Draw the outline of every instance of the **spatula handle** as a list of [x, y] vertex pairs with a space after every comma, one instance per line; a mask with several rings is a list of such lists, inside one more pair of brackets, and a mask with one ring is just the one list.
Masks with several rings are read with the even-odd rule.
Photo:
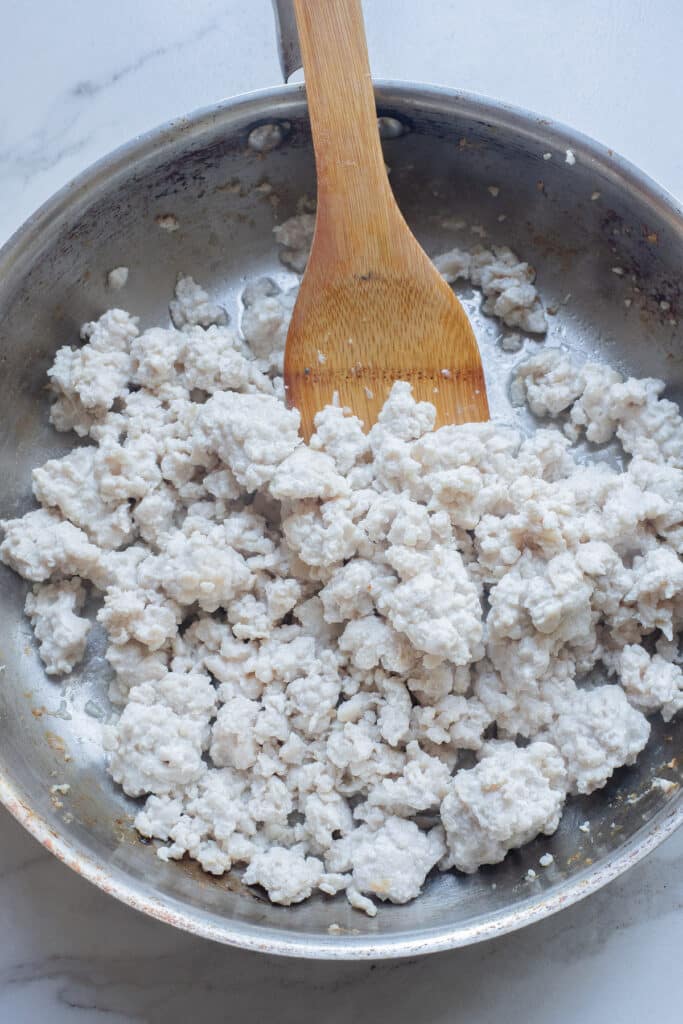
[[318, 202], [317, 243], [332, 247], [328, 257], [352, 260], [381, 236], [385, 242], [389, 234], [389, 223], [395, 208], [386, 173], [377, 125], [377, 118], [360, 0], [295, 0], [295, 10], [303, 60], [318, 179]]

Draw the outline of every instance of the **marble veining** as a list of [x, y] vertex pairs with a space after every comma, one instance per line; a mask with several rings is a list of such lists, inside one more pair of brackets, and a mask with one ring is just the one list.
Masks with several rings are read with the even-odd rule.
[[66, 158], [82, 150], [90, 140], [90, 131], [81, 127], [91, 106], [90, 101], [129, 77], [137, 75], [152, 62], [163, 59], [175, 62], [178, 56], [219, 30], [219, 19], [213, 19], [189, 35], [169, 44], [147, 49], [126, 63], [105, 74], [79, 79], [54, 99], [42, 123], [31, 127], [25, 136], [0, 149], [0, 174], [19, 173], [27, 184], [37, 173], [54, 167]]
[[[0, 1022], [180, 1022], [209, 1020], [337, 1024], [368, 1021], [557, 1024], [634, 1024], [644, 1019], [673, 1024], [681, 1019], [675, 986], [683, 932], [683, 830], [621, 879], [588, 900], [522, 932], [464, 950], [413, 960], [356, 964], [310, 963], [265, 957], [213, 945], [140, 916], [84, 882], [39, 847], [3, 809], [0, 822]], [[124, 0], [113, 6], [79, 0], [11, 0], [3, 6], [3, 55], [0, 74], [0, 243], [46, 198], [99, 156], [155, 124], [226, 96], [279, 81], [269, 0], [194, 0], [193, 4]], [[626, 0], [618, 6], [578, 0], [561, 6], [530, 0], [514, 10], [502, 0], [463, 9], [444, 0], [424, 0], [419, 8], [409, 0], [365, 0], [372, 64], [378, 76], [438, 82], [501, 97], [570, 123], [615, 147], [679, 196], [683, 195], [683, 134], [674, 130], [683, 102], [683, 82], [677, 50], [683, 29], [683, 8], [669, 0]]]

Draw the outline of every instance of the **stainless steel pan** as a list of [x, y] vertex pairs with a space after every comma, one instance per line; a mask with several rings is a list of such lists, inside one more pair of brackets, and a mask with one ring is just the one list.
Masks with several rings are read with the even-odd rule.
[[[24, 587], [12, 573], [1, 568], [0, 673], [0, 798], [21, 823], [66, 863], [116, 897], [160, 919], [212, 939], [273, 953], [345, 958], [411, 955], [475, 942], [525, 925], [580, 899], [627, 869], [669, 835], [683, 818], [680, 789], [652, 788], [654, 777], [678, 781], [683, 722], [654, 725], [652, 741], [640, 761], [591, 798], [571, 800], [558, 833], [511, 854], [502, 865], [467, 878], [451, 874], [430, 879], [423, 897], [408, 906], [382, 906], [374, 920], [351, 910], [342, 899], [319, 898], [289, 909], [272, 906], [232, 877], [216, 881], [187, 864], [164, 864], [130, 827], [135, 803], [123, 797], [104, 773], [99, 716], [107, 713], [105, 663], [101, 636], [90, 644], [85, 665], [61, 686], [45, 678], [22, 610]], [[48, 426], [44, 376], [57, 346], [75, 341], [79, 325], [114, 303], [123, 304], [148, 324], [164, 321], [177, 272], [191, 272], [238, 315], [236, 299], [246, 275], [283, 272], [273, 252], [272, 225], [293, 213], [299, 196], [314, 192], [314, 169], [303, 91], [297, 85], [246, 96], [173, 122], [125, 146], [86, 172], [42, 208], [0, 251], [0, 515], [19, 515], [31, 506], [30, 468], [71, 445]], [[481, 240], [470, 226], [485, 230], [487, 242], [509, 244], [537, 267], [540, 290], [552, 310], [551, 334], [582, 355], [595, 355], [638, 374], [663, 376], [680, 400], [683, 381], [680, 274], [683, 218], [670, 197], [609, 150], [543, 119], [475, 97], [418, 86], [385, 84], [377, 89], [379, 112], [390, 121], [385, 155], [399, 202], [420, 240], [432, 252]], [[500, 351], [499, 325], [480, 315], [474, 295], [463, 293], [481, 341], [494, 414], [509, 416], [506, 381], [517, 356]], [[263, 154], [247, 145], [252, 128], [273, 121], [282, 126], [281, 145]], [[131, 267], [130, 284], [122, 294], [106, 291], [106, 272], [122, 263]], [[555, 863], [531, 883], [523, 877], [545, 851], [553, 852]], [[173, 213], [180, 226], [173, 234], [159, 229], [157, 217]], [[50, 792], [52, 784], [70, 784], [68, 796]], [[586, 818], [592, 826], [588, 835], [577, 828]]]

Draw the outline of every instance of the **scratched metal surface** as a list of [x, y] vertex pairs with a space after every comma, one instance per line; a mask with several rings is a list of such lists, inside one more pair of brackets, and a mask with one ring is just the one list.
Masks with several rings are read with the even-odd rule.
[[[215, 880], [188, 865], [163, 864], [129, 825], [136, 806], [116, 789], [104, 772], [99, 716], [108, 714], [103, 636], [95, 632], [84, 665], [60, 685], [44, 676], [23, 611], [24, 584], [0, 566], [0, 798], [37, 838], [83, 875], [136, 908], [207, 937], [264, 951], [311, 957], [355, 958], [414, 954], [477, 941], [524, 925], [574, 902], [627, 869], [672, 831], [683, 817], [680, 787], [667, 794], [651, 785], [655, 775], [680, 782], [681, 723], [653, 726], [653, 740], [635, 767], [621, 771], [605, 791], [570, 801], [558, 832], [510, 855], [503, 864], [470, 877], [448, 874], [431, 878], [421, 899], [405, 907], [383, 906], [372, 920], [351, 910], [343, 899], [318, 898], [294, 908], [273, 907], [233, 876]], [[104, 281], [111, 266], [129, 265], [130, 285], [115, 297], [147, 325], [164, 321], [177, 272], [191, 272], [239, 317], [238, 297], [245, 278], [266, 272], [287, 280], [272, 245], [272, 226], [293, 213], [300, 194], [314, 192], [314, 168], [301, 87], [256, 93], [172, 123], [114, 153], [58, 194], [0, 251], [0, 515], [7, 518], [32, 508], [30, 468], [69, 448], [71, 441], [48, 427], [44, 376], [57, 346], [76, 341], [79, 326], [113, 303]], [[683, 394], [679, 272], [683, 219], [670, 198], [614, 154], [570, 131], [510, 108], [443, 90], [389, 84], [378, 88], [379, 113], [399, 120], [404, 131], [384, 142], [394, 190], [411, 226], [430, 252], [481, 242], [510, 245], [537, 267], [542, 298], [552, 308], [550, 340], [641, 375], [663, 376], [674, 398]], [[501, 325], [482, 315], [475, 295], [461, 293], [480, 339], [494, 415], [513, 419], [506, 388], [510, 370], [520, 356], [500, 350]], [[247, 137], [254, 126], [275, 121], [284, 126], [282, 145], [263, 155], [248, 148]], [[547, 850], [556, 860], [531, 884], [523, 876]], [[175, 214], [180, 229], [170, 234], [157, 228], [157, 216]], [[68, 796], [50, 794], [51, 784], [69, 783]], [[577, 157], [574, 166], [564, 161], [568, 147]], [[588, 818], [590, 834], [577, 829]]]

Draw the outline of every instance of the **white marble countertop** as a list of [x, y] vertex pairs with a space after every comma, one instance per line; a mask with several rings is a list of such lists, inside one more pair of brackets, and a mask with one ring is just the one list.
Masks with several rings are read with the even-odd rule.
[[[521, 933], [469, 949], [413, 961], [351, 965], [305, 963], [266, 958], [209, 944], [148, 920], [118, 904], [59, 865], [2, 810], [0, 820], [0, 1020], [9, 1024], [108, 1021], [276, 1021], [286, 1023], [366, 1021], [534, 1024], [679, 1022], [681, 1010], [675, 985], [683, 940], [683, 830], [625, 877], [591, 899]], [[4, 0], [0, 54], [0, 243], [43, 200], [89, 163], [142, 130], [218, 98], [277, 82], [278, 73], [269, 0], [119, 0], [114, 4], [77, 0]], [[432, 81], [502, 98], [571, 124], [630, 158], [678, 197], [683, 197], [683, 80], [679, 52], [683, 29], [683, 7], [672, 0], [572, 0], [559, 4], [541, 0], [465, 5], [439, 0], [365, 0], [373, 68], [378, 77]]]

